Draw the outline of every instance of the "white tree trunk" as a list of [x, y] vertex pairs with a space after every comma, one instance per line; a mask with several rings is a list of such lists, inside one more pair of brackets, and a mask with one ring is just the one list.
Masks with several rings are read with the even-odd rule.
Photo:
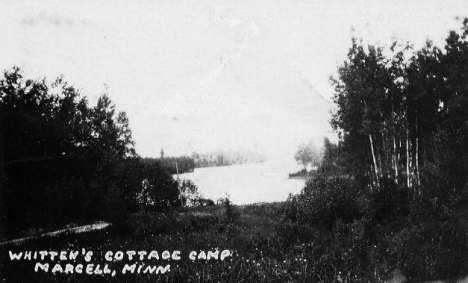
[[398, 165], [397, 152], [395, 136], [393, 136], [393, 157], [394, 175], [394, 180], [397, 185], [398, 183]]
[[407, 184], [408, 188], [411, 188], [410, 171], [411, 161], [411, 156], [409, 152], [409, 146], [410, 148], [409, 141], [409, 130], [407, 126], [406, 131], [406, 170]]
[[418, 116], [416, 116], [416, 128], [415, 139], [416, 137], [415, 144], [415, 165], [416, 181], [418, 186], [420, 185], [419, 166], [419, 141]]
[[371, 134], [368, 134], [369, 139], [371, 148], [371, 152], [374, 166], [374, 171], [376, 179], [376, 185], [378, 186], [379, 169], [378, 169], [376, 157], [374, 150], [373, 140]]

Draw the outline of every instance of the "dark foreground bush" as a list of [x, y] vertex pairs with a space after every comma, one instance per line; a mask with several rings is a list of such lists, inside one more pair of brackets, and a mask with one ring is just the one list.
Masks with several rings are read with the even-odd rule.
[[232, 222], [236, 220], [240, 217], [240, 213], [238, 209], [234, 206], [229, 198], [230, 197], [226, 197], [222, 199], [221, 200], [221, 201], [224, 207], [224, 211], [225, 221], [228, 222]]
[[437, 223], [422, 223], [419, 225], [405, 228], [394, 236], [392, 245], [398, 249], [398, 267], [408, 279], [416, 281], [445, 280], [455, 281], [464, 277], [468, 274], [468, 261], [467, 257], [468, 249], [468, 244], [467, 231], [466, 227], [460, 226], [456, 223]]
[[453, 281], [468, 276], [468, 219], [468, 189], [449, 182], [445, 179], [426, 177], [418, 188], [408, 188], [388, 182], [382, 182], [380, 190], [372, 193], [366, 193], [364, 188], [350, 178], [318, 176], [308, 182], [302, 192], [296, 196], [290, 195], [284, 207], [285, 223], [275, 227], [283, 247], [294, 246], [303, 243], [316, 247], [311, 254], [315, 271], [324, 281], [373, 282], [388, 280], [397, 269], [411, 282], [416, 281], [446, 280]]
[[242, 207], [242, 213], [247, 214], [251, 214], [259, 216], [274, 217], [272, 218], [280, 219], [283, 217], [284, 213], [284, 202], [278, 202], [274, 203], [261, 203], [246, 205]]
[[372, 210], [373, 215], [373, 219], [379, 224], [385, 226], [392, 224], [396, 222], [406, 221], [409, 213], [409, 202], [410, 200], [408, 190], [406, 187], [398, 186], [396, 184], [389, 182], [382, 185], [382, 189], [374, 193], [370, 196], [371, 202], [370, 207]]
[[397, 249], [398, 261], [398, 267], [408, 279], [417, 281], [438, 280], [448, 280], [453, 281], [468, 276], [468, 210], [467, 206], [468, 200], [467, 187], [453, 184], [444, 178], [430, 177], [417, 189], [409, 204], [409, 215], [400, 231], [393, 236], [391, 246]]
[[315, 178], [307, 182], [305, 187], [299, 195], [295, 196], [290, 196], [285, 206], [285, 215], [291, 221], [296, 222], [324, 227], [330, 230], [336, 221], [341, 221], [345, 223], [350, 223], [358, 219], [362, 218], [367, 210], [368, 202], [363, 192], [356, 184], [353, 179], [344, 177], [327, 177], [320, 175]]

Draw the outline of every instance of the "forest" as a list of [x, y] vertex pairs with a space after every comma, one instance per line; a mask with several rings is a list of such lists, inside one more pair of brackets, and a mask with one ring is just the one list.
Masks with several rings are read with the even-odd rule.
[[136, 153], [128, 118], [125, 112], [116, 113], [115, 106], [106, 93], [100, 96], [95, 106], [89, 106], [86, 96], [81, 95], [79, 90], [68, 84], [61, 76], [51, 83], [44, 79], [33, 80], [24, 78], [19, 67], [4, 72], [3, 77], [0, 81], [2, 166], [2, 230], [5, 236], [15, 235], [28, 228], [63, 225], [70, 222], [83, 223], [95, 220], [107, 220], [124, 222], [129, 212], [148, 207], [155, 209], [165, 209], [179, 204], [178, 184], [160, 164], [144, 162]]
[[328, 239], [322, 240], [327, 260], [346, 282], [358, 281], [353, 276], [375, 282], [389, 276], [389, 272], [399, 271], [411, 282], [424, 282], [434, 280], [458, 280], [468, 275], [468, 206], [468, 81], [468, 19], [465, 19], [461, 30], [449, 32], [444, 49], [435, 46], [429, 41], [421, 50], [416, 50], [408, 43], [397, 42], [388, 47], [364, 45], [361, 40], [354, 38], [346, 60], [338, 67], [338, 76], [330, 78], [335, 88], [334, 102], [337, 106], [330, 123], [341, 139], [336, 145], [325, 139], [322, 163], [317, 170], [317, 176], [309, 180], [301, 194], [290, 197], [286, 204], [286, 217], [293, 223], [314, 226]]

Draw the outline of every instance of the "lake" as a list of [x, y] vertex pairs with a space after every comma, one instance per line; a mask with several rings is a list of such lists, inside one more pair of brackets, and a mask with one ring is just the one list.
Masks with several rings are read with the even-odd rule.
[[301, 179], [288, 179], [288, 173], [299, 171], [302, 168], [293, 162], [281, 160], [262, 163], [237, 165], [220, 167], [196, 168], [194, 172], [188, 173], [180, 174], [180, 179], [188, 179], [194, 182], [205, 198], [209, 198], [216, 202], [219, 198], [224, 197], [228, 194], [232, 202], [238, 205], [255, 203], [260, 202], [268, 202], [283, 201], [287, 199], [289, 193], [299, 193], [305, 184], [305, 180]]

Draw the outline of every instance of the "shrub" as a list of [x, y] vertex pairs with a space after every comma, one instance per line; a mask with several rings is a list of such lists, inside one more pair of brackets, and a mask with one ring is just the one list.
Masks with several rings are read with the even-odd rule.
[[290, 193], [284, 205], [284, 215], [285, 219], [295, 223], [298, 221], [299, 207], [299, 202], [298, 200], [299, 196], [296, 196], [291, 193]]
[[290, 223], [279, 223], [275, 225], [275, 231], [278, 238], [283, 248], [290, 247], [302, 243], [306, 243], [310, 242], [314, 239], [320, 238], [319, 237], [317, 230], [306, 224]]
[[324, 253], [317, 260], [318, 264], [317, 268], [317, 272], [327, 279], [325, 281], [330, 282], [334, 281], [355, 282], [382, 282], [381, 277], [376, 271], [375, 265], [371, 260], [371, 254], [369, 251], [369, 243], [366, 235], [366, 231], [365, 227], [368, 220], [364, 218], [349, 223], [345, 223], [340, 220], [336, 221], [333, 226], [330, 241], [324, 248]]
[[367, 210], [368, 206], [367, 198], [351, 178], [341, 177], [327, 177], [320, 175], [315, 178], [307, 182], [305, 187], [300, 194], [294, 197], [290, 196], [285, 206], [285, 215], [290, 220], [324, 227], [330, 230], [335, 222], [339, 220], [345, 223], [350, 223], [357, 219], [361, 218]]
[[210, 199], [200, 198], [198, 199], [197, 200], [197, 205], [202, 207], [213, 206], [215, 205], [214, 201]]
[[468, 261], [466, 257], [468, 250], [467, 227], [459, 225], [461, 223], [428, 223], [426, 222], [416, 226], [408, 227], [399, 232], [393, 239], [393, 245], [398, 246], [398, 267], [408, 279], [417, 281], [440, 280], [447, 280], [454, 281], [468, 275]]
[[409, 280], [448, 280], [453, 281], [468, 275], [468, 261], [466, 257], [468, 253], [468, 210], [466, 206], [468, 199], [467, 188], [452, 183], [444, 178], [429, 176], [416, 191], [409, 203], [409, 215], [404, 227], [392, 237], [392, 246], [397, 247], [398, 266]]
[[283, 217], [284, 213], [284, 203], [280, 202], [276, 202], [274, 203], [258, 203], [254, 204], [246, 205], [242, 207], [242, 210], [244, 214], [249, 214], [258, 216], [263, 217], [267, 217], [273, 219], [280, 219]]
[[229, 198], [229, 196], [224, 197], [226, 198], [220, 199], [220, 200], [223, 205], [225, 209], [224, 213], [225, 219], [228, 222], [232, 222], [236, 220], [240, 217], [240, 213], [235, 206], [234, 206]]
[[121, 189], [113, 184], [109, 192], [109, 202], [107, 210], [107, 216], [108, 220], [112, 222], [112, 229], [116, 232], [122, 234], [131, 233], [131, 227], [128, 222], [129, 218], [129, 214], [126, 209], [124, 197]]
[[198, 190], [198, 187], [190, 180], [184, 180], [179, 184], [179, 188], [181, 196], [182, 202], [182, 206], [194, 206], [199, 204], [199, 200], [201, 199], [201, 196]]
[[382, 225], [386, 226], [393, 222], [398, 222], [405, 221], [409, 213], [409, 196], [407, 188], [398, 187], [397, 185], [391, 182], [384, 182], [381, 190], [372, 194], [371, 199], [371, 207], [373, 211], [373, 217], [376, 222]]

